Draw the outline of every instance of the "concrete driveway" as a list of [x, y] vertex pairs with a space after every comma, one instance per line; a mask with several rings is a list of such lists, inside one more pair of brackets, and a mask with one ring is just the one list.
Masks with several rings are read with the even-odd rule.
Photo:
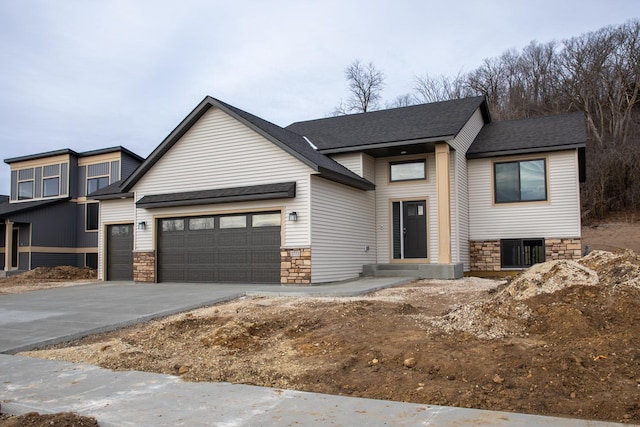
[[85, 336], [93, 333], [111, 330], [159, 317], [240, 297], [251, 291], [274, 289], [280, 289], [279, 285], [211, 284], [142, 284], [130, 282], [107, 282], [94, 284], [59, 288], [8, 295], [0, 295], [0, 353], [11, 354], [45, 345], [53, 344]]

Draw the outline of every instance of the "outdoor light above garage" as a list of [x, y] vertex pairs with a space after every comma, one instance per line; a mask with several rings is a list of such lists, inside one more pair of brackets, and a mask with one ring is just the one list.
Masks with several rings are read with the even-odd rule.
[[141, 230], [145, 230], [146, 228], [146, 222], [144, 221], [142, 221], [137, 224], [137, 229]]
[[289, 213], [289, 221], [293, 221], [293, 222], [297, 221], [297, 212], [295, 211], [293, 211]]

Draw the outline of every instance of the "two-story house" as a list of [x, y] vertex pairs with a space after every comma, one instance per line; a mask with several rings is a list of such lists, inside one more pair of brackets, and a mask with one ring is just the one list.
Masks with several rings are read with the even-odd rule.
[[140, 156], [122, 147], [110, 148], [79, 153], [68, 149], [6, 159], [11, 171], [10, 196], [0, 201], [0, 249], [0, 266], [4, 271], [17, 270], [27, 270], [42, 266], [54, 266], [65, 265], [98, 268], [98, 247], [99, 203], [87, 196], [91, 193], [129, 176], [143, 160]]
[[98, 227], [99, 277], [106, 279], [132, 278], [137, 281], [194, 282], [238, 282], [304, 284], [346, 280], [364, 274], [390, 274], [401, 268], [418, 277], [458, 278], [466, 271], [494, 271], [523, 268], [546, 259], [579, 258], [581, 250], [579, 185], [586, 139], [584, 116], [578, 113], [493, 123], [483, 96], [295, 123], [285, 129], [214, 98], [206, 97], [127, 179], [95, 193], [100, 203], [100, 223]]

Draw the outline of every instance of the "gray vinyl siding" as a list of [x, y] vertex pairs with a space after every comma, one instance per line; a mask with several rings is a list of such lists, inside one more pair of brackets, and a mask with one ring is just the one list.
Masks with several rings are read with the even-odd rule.
[[285, 210], [285, 215], [292, 211], [298, 212], [298, 222], [286, 222], [282, 243], [284, 247], [301, 248], [310, 246], [309, 209], [310, 174], [315, 171], [273, 143], [217, 108], [210, 108], [189, 130], [140, 180], [133, 188], [136, 201], [146, 195], [258, 185], [296, 181], [296, 197], [291, 199], [228, 203], [211, 206], [207, 205], [156, 209], [136, 209], [134, 224], [144, 220], [147, 225], [146, 231], [136, 233], [134, 245], [135, 250], [154, 250], [154, 215], [167, 215], [183, 216], [198, 212], [210, 212], [242, 210], [247, 211]]
[[80, 197], [82, 196], [86, 196], [86, 166], [82, 166], [78, 167], [78, 175], [77, 173], [78, 178], [77, 182], [78, 188], [78, 196]]
[[466, 153], [469, 148], [484, 125], [484, 120], [479, 109], [474, 114], [455, 138], [450, 143], [451, 147], [455, 149], [450, 152], [451, 159], [450, 180], [451, 234], [452, 262], [462, 262], [466, 271], [470, 270], [469, 247], [469, 204], [468, 175]]
[[572, 150], [535, 155], [509, 157], [508, 160], [517, 160], [539, 158], [546, 158], [548, 173], [548, 200], [544, 202], [523, 202], [494, 204], [493, 199], [493, 160], [505, 162], [506, 158], [469, 160], [470, 240], [485, 240], [534, 237], [557, 238], [580, 237], [580, 204], [578, 174], [578, 161], [577, 150]]
[[26, 169], [22, 169], [18, 171], [18, 178], [20, 181], [25, 180], [29, 180], [34, 178], [34, 170], [33, 168], [30, 168]]
[[10, 194], [11, 200], [17, 200], [17, 171], [12, 171], [11, 174], [11, 185]]
[[[311, 177], [311, 232], [312, 240], [311, 263], [312, 283], [318, 283], [336, 281], [358, 277], [364, 264], [376, 263], [375, 230], [375, 193], [360, 190], [317, 177]], [[368, 246], [369, 250], [364, 249]]]
[[42, 167], [36, 167], [35, 170], [34, 194], [34, 198], [40, 198], [42, 195], [41, 191], [42, 177]]
[[335, 154], [331, 156], [333, 160], [339, 163], [348, 169], [362, 177], [364, 176], [363, 169], [363, 158], [364, 153], [358, 152], [348, 153]]
[[110, 166], [110, 184], [111, 184], [119, 180], [120, 180], [120, 161], [111, 161]]
[[121, 172], [120, 179], [125, 179], [131, 175], [136, 168], [140, 165], [141, 162], [125, 153], [122, 153], [121, 160]]

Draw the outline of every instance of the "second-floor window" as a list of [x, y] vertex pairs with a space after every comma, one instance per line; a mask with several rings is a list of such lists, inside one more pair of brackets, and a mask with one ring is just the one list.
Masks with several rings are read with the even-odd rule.
[[109, 184], [109, 176], [102, 176], [100, 177], [89, 178], [87, 181], [87, 196], [94, 192], [100, 189], [107, 187]]
[[18, 200], [26, 200], [34, 198], [34, 183], [32, 179], [28, 181], [20, 181], [18, 184]]
[[43, 197], [51, 197], [59, 195], [59, 177], [54, 177], [52, 178], [47, 178], [43, 179]]
[[543, 201], [547, 200], [547, 184], [546, 163], [546, 159], [513, 161], [494, 163], [494, 197], [495, 203], [525, 202], [536, 201]]

